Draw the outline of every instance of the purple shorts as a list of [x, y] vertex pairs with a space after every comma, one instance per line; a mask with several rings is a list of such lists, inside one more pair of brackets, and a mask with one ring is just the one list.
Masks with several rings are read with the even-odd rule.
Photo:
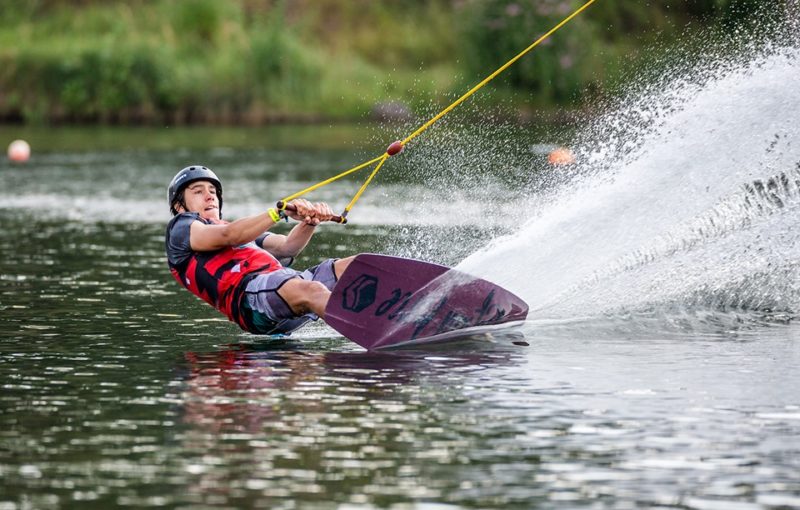
[[290, 268], [283, 268], [273, 272], [258, 275], [247, 284], [245, 291], [246, 306], [253, 312], [253, 321], [260, 331], [265, 334], [285, 334], [297, 329], [309, 321], [319, 319], [316, 314], [310, 313], [299, 316], [295, 315], [286, 301], [278, 294], [278, 290], [288, 281], [294, 278], [320, 282], [331, 291], [337, 282], [333, 267], [335, 259], [328, 259], [318, 265], [301, 272]]

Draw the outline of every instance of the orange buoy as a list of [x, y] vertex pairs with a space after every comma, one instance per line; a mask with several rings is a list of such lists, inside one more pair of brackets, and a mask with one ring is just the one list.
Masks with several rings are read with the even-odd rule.
[[559, 148], [555, 149], [548, 154], [548, 162], [554, 166], [571, 164], [575, 162], [575, 157], [569, 149], [562, 147]]
[[29, 160], [30, 154], [30, 146], [25, 140], [15, 140], [9, 145], [7, 153], [8, 157], [12, 162], [23, 163]]

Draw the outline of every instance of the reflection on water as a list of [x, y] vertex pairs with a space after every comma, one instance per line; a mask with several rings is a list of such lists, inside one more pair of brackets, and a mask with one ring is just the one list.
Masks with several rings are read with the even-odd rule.
[[[239, 488], [243, 499], [269, 501], [269, 496], [299, 497], [311, 500], [348, 502], [382, 502], [433, 497], [454, 483], [445, 476], [433, 484], [423, 483], [428, 463], [450, 463], [469, 441], [456, 429], [445, 428], [434, 405], [463, 402], [459, 394], [465, 379], [513, 362], [517, 355], [511, 352], [454, 353], [431, 356], [420, 353], [404, 354], [329, 353], [235, 348], [207, 353], [187, 353], [182, 365], [186, 367], [185, 383], [174, 397], [180, 408], [182, 422], [191, 428], [176, 437], [186, 451], [204, 456], [187, 460], [187, 470], [199, 476], [189, 496], [205, 503], [214, 493]], [[216, 458], [226, 466], [221, 470], [208, 465], [208, 457]], [[438, 389], [433, 393], [425, 388], [433, 381]], [[231, 487], [231, 461], [237, 476]]]

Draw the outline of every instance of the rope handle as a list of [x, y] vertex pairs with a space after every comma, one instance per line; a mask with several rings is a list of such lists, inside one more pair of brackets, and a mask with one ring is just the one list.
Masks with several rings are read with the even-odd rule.
[[[276, 203], [276, 206], [279, 211], [285, 211], [296, 212], [296, 208], [294, 205], [281, 200]], [[346, 215], [340, 215], [342, 216], [335, 215], [328, 221], [341, 224], [346, 224], [347, 222]]]

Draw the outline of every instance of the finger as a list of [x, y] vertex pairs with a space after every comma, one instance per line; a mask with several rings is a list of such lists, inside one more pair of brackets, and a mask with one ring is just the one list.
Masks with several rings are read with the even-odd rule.
[[303, 216], [309, 214], [309, 209], [313, 208], [312, 204], [306, 200], [301, 198], [299, 199], [295, 199], [292, 203], [296, 208], [299, 215]]
[[327, 203], [317, 203], [316, 205], [320, 216], [324, 217], [326, 219], [330, 219], [334, 215], [333, 211]]

